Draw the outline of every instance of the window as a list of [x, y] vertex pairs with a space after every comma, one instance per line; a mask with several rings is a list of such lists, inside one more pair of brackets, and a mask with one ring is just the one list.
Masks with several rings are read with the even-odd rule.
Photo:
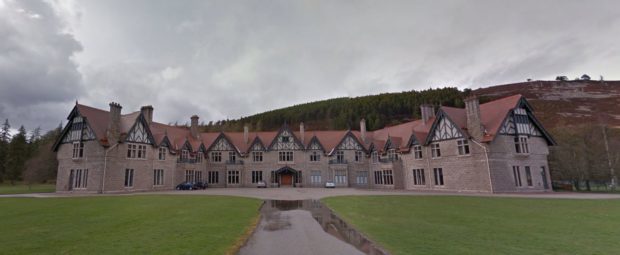
[[357, 171], [356, 183], [359, 184], [367, 184], [368, 182], [368, 172], [366, 171]]
[[371, 154], [372, 161], [373, 163], [377, 163], [378, 161], [378, 153], [377, 151], [373, 151]]
[[414, 185], [425, 185], [425, 176], [424, 169], [413, 169], [413, 177]]
[[263, 152], [261, 151], [253, 151], [252, 154], [253, 162], [262, 162], [263, 160]]
[[431, 152], [432, 158], [437, 158], [441, 157], [441, 153], [440, 146], [438, 143], [432, 143], [431, 146]]
[[457, 140], [458, 154], [461, 155], [468, 155], [470, 154], [470, 150], [468, 142], [468, 140], [464, 139], [459, 139], [461, 140]]
[[347, 183], [346, 170], [337, 170], [335, 171], [334, 182], [337, 184], [345, 184]]
[[525, 171], [526, 175], [527, 185], [531, 187], [532, 185], [533, 187], [532, 174], [531, 176], [531, 171], [529, 166], [525, 166]]
[[132, 159], [146, 159], [146, 145], [130, 144], [128, 144], [127, 158]]
[[208, 183], [211, 184], [215, 184], [219, 183], [219, 172], [215, 171], [209, 171], [208, 174]]
[[383, 184], [383, 173], [380, 169], [379, 171], [375, 171], [374, 174], [375, 184], [379, 184], [379, 185]]
[[519, 166], [513, 166], [513, 174], [516, 188], [517, 187], [521, 187], [522, 185], [520, 174], [520, 170]]
[[442, 186], [444, 185], [443, 170], [442, 168], [434, 168], [434, 184], [437, 186]]
[[160, 147], [158, 151], [159, 152], [158, 155], [158, 159], [161, 160], [165, 160], [166, 158], [167, 150], [168, 149], [164, 147]]
[[524, 136], [519, 136], [514, 138], [515, 143], [515, 147], [516, 153], [521, 154], [527, 154], [529, 153], [528, 138]]
[[302, 171], [300, 170], [295, 174], [294, 178], [295, 176], [295, 183], [303, 183], [303, 178]]
[[211, 161], [214, 162], [221, 162], [222, 160], [222, 153], [220, 152], [211, 152]]
[[134, 169], [125, 169], [124, 187], [133, 187], [133, 181], [134, 173]]
[[202, 176], [202, 172], [200, 171], [195, 171], [194, 176], [194, 181], [197, 182], [201, 182], [203, 181]]
[[88, 169], [77, 169], [75, 170], [76, 171], [72, 170], [71, 171], [74, 177], [72, 185], [73, 188], [87, 188], [88, 174]]
[[154, 172], [153, 181], [153, 185], [155, 186], [159, 186], [164, 185], [164, 170], [162, 169], [155, 169]]
[[316, 185], [317, 184], [321, 184], [321, 171], [311, 171], [311, 183]]
[[311, 155], [310, 156], [310, 161], [312, 162], [316, 162], [320, 161], [320, 157], [321, 157], [319, 152], [317, 151], [312, 151]]
[[180, 156], [181, 160], [185, 160], [189, 159], [189, 150], [185, 149], [182, 149], [181, 154]]
[[293, 152], [291, 151], [280, 151], [279, 154], [279, 161], [282, 162], [292, 162], [293, 160]]
[[197, 152], [195, 156], [196, 162], [197, 163], [201, 163], [203, 159], [203, 155], [202, 152]]
[[229, 153], [228, 151], [228, 162], [231, 163], [235, 163], [236, 161], [236, 153], [234, 151], [230, 151]]
[[288, 136], [282, 136], [281, 138], [283, 143], [288, 143], [290, 141], [290, 137]]
[[84, 144], [85, 143], [79, 142], [74, 142], [73, 145], [73, 154], [72, 158], [74, 159], [83, 158]]
[[393, 185], [393, 177], [392, 170], [386, 169], [387, 170], [383, 170], [383, 184], [386, 185]]
[[240, 176], [240, 171], [234, 170], [230, 170], [232, 171], [228, 171], [228, 184], [239, 184]]
[[387, 153], [388, 154], [388, 158], [390, 161], [394, 161], [398, 159], [398, 154], [397, 154], [395, 149], [389, 149]]
[[355, 161], [357, 162], [361, 162], [363, 159], [363, 152], [361, 151], [355, 151]]
[[340, 151], [336, 151], [336, 162], [339, 163], [343, 163], [345, 162], [344, 157], [344, 151], [338, 150]]
[[194, 177], [195, 179], [195, 171], [193, 170], [186, 170], [185, 173], [185, 181], [188, 182], [193, 182], [195, 181]]
[[422, 153], [422, 146], [418, 145], [416, 145], [413, 147], [414, 153], [414, 158], [417, 159], [421, 159], [423, 158]]
[[261, 171], [252, 171], [252, 183], [256, 183], [263, 180], [262, 174], [264, 173]]

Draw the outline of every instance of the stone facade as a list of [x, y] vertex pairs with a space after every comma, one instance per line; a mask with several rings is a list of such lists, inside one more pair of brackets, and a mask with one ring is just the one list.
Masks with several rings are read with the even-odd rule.
[[[152, 122], [153, 106], [142, 107], [141, 111], [120, 116], [120, 105], [113, 103], [109, 112], [79, 105], [74, 108], [62, 136], [55, 145], [59, 162], [57, 185], [57, 192], [88, 192], [95, 193], [173, 190], [177, 184], [187, 181], [208, 183], [208, 187], [255, 187], [258, 180], [264, 180], [270, 188], [286, 185], [308, 188], [324, 186], [326, 182], [334, 182], [337, 187], [472, 192], [533, 192], [550, 191], [551, 183], [547, 164], [548, 146], [554, 142], [535, 119], [525, 99], [519, 95], [479, 105], [476, 98], [465, 105], [481, 109], [462, 109], [442, 107], [436, 114], [429, 105], [423, 106], [424, 119], [374, 131], [366, 131], [363, 119], [360, 131], [306, 131], [301, 123], [299, 131], [294, 131], [285, 124], [280, 131], [250, 133], [248, 129], [237, 133], [200, 133], [197, 126], [198, 116], [192, 116], [191, 128], [175, 127]], [[466, 131], [473, 128], [480, 129], [471, 135]], [[531, 118], [518, 118], [518, 113]]]

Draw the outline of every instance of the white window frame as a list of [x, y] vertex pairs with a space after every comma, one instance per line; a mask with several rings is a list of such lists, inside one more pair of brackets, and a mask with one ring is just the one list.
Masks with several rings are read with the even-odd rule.
[[240, 171], [238, 170], [228, 170], [227, 173], [227, 184], [240, 184]]
[[357, 171], [356, 182], [358, 184], [368, 184], [368, 171]]
[[355, 162], [362, 162], [363, 158], [363, 151], [356, 150], [355, 153]]
[[135, 173], [134, 169], [127, 168], [126, 170], [125, 168], [124, 183], [124, 187], [127, 188], [133, 188], [134, 182], [134, 173]]
[[443, 172], [443, 168], [435, 168], [433, 169], [434, 181], [434, 185], [437, 186], [445, 186], [445, 180]]
[[263, 152], [261, 151], [253, 151], [252, 154], [253, 162], [263, 162]]
[[425, 174], [424, 169], [413, 169], [412, 173], [413, 179], [413, 185], [420, 186], [424, 186], [425, 184]]
[[337, 150], [335, 153], [336, 158], [336, 162], [340, 163], [344, 163], [345, 162], [345, 158], [344, 151], [340, 150]]
[[258, 183], [259, 181], [263, 181], [263, 171], [251, 171], [252, 176], [252, 182], [250, 183]]
[[345, 170], [335, 170], [334, 173], [334, 183], [337, 184], [346, 185], [347, 183], [347, 171]]
[[88, 178], [88, 169], [75, 169], [73, 179], [72, 189], [85, 189], [87, 188]]
[[211, 155], [211, 162], [221, 162], [222, 160], [222, 152], [220, 151], [214, 151], [210, 153]]
[[167, 149], [166, 147], [160, 147], [158, 150], [158, 160], [162, 161], [166, 159]]
[[371, 151], [371, 157], [372, 163], [378, 163], [379, 161], [379, 156], [377, 151], [373, 151], [372, 153]]
[[84, 152], [84, 143], [82, 142], [74, 142], [73, 145], [73, 151], [72, 159], [79, 159], [83, 158]]
[[469, 143], [467, 139], [458, 139], [457, 142], [457, 152], [459, 156], [466, 156], [471, 154]]
[[292, 151], [279, 151], [278, 156], [278, 162], [282, 163], [283, 162], [293, 162], [294, 160], [294, 152]]
[[215, 184], [219, 183], [219, 172], [217, 171], [208, 171], [208, 180], [207, 180], [209, 184]]
[[414, 145], [413, 148], [414, 155], [414, 159], [420, 160], [423, 159], [422, 148], [422, 146], [420, 145]]
[[228, 154], [228, 162], [231, 163], [235, 163], [237, 161], [236, 157], [236, 153], [233, 151], [229, 151]]
[[432, 159], [436, 159], [441, 158], [441, 151], [440, 144], [438, 143], [431, 143], [431, 157]]
[[398, 152], [397, 154], [396, 149], [389, 149], [387, 152], [388, 159], [392, 161], [398, 160], [399, 156], [398, 158]]
[[317, 170], [313, 170], [312, 172], [311, 170], [311, 184], [315, 185], [323, 183], [321, 181], [321, 171]]
[[515, 136], [514, 140], [515, 144], [515, 151], [517, 154], [521, 154], [525, 155], [529, 154], [528, 136]]
[[154, 169], [153, 182], [153, 186], [163, 186], [164, 184], [164, 170], [162, 169]]
[[320, 162], [321, 156], [321, 154], [317, 151], [312, 151], [310, 155], [310, 161], [313, 162]]

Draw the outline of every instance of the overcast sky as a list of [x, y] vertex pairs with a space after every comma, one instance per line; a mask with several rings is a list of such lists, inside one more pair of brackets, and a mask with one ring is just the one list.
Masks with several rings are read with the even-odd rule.
[[290, 105], [334, 97], [353, 96], [446, 86], [470, 87], [474, 88], [533, 79], [554, 79], [558, 74], [573, 77], [586, 73], [597, 79], [602, 75], [608, 80], [620, 78], [620, 1], [410, 1], [255, 1], [135, 1], [26, 1], [0, 0], [0, 119], [9, 118], [14, 128], [24, 124], [28, 130], [40, 125], [45, 131], [64, 121], [77, 99], [80, 103], [106, 109], [111, 101], [120, 102], [124, 113], [138, 110], [141, 105], [153, 104], [155, 121], [185, 123], [192, 114], [198, 114], [202, 121], [235, 118]]

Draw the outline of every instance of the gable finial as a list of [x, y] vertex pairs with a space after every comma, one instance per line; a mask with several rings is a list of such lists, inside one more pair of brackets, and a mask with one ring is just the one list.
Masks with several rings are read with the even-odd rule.
[[78, 105], [78, 100], [76, 98], [75, 105]]

